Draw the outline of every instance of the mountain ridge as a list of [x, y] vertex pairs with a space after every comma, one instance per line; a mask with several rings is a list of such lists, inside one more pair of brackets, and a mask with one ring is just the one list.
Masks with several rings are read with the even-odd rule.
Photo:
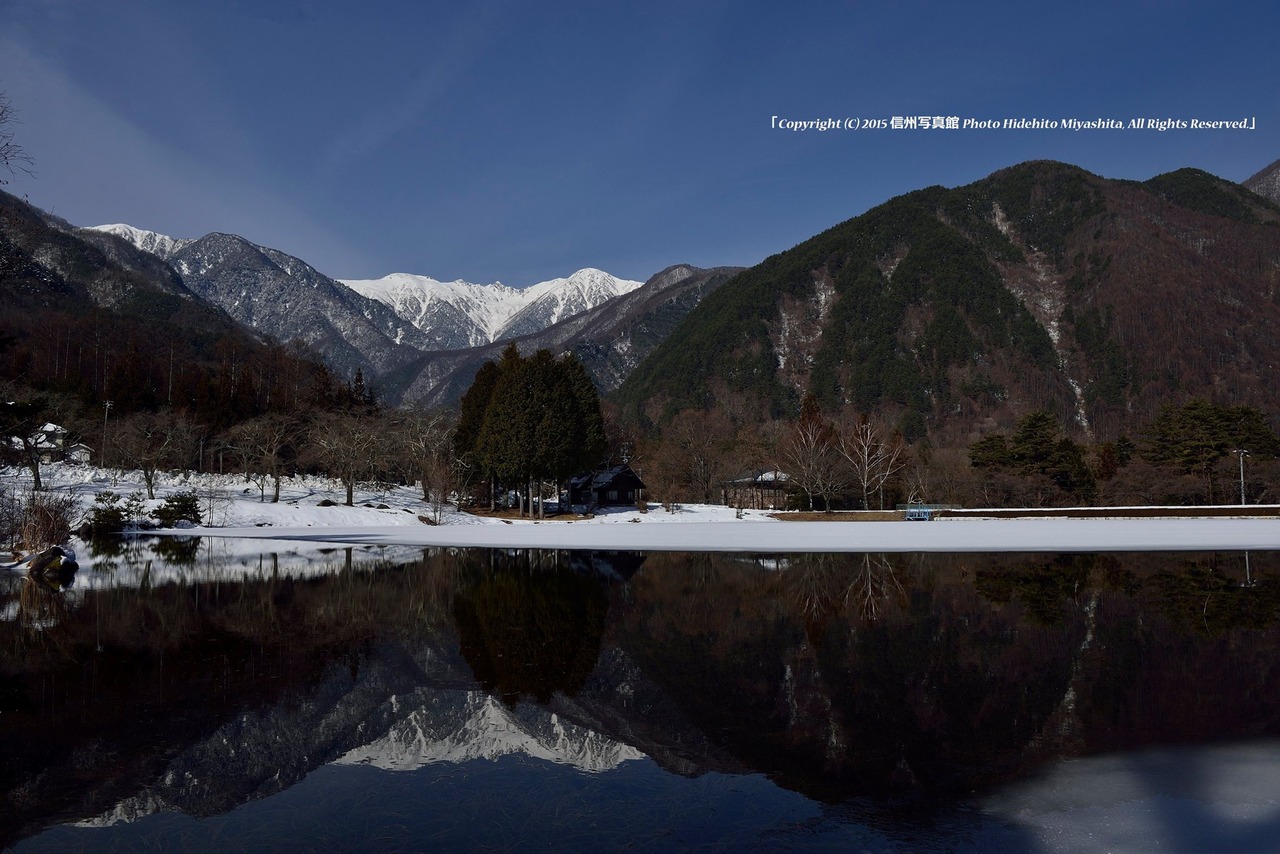
[[408, 369], [428, 353], [463, 351], [511, 338], [533, 335], [548, 327], [641, 288], [642, 282], [620, 279], [596, 268], [584, 268], [572, 274], [519, 289], [499, 284], [481, 285], [460, 281], [444, 283], [426, 276], [398, 272], [380, 279], [339, 281], [323, 275], [300, 259], [231, 234], [214, 232], [197, 239], [177, 238], [119, 223], [79, 230], [88, 239], [119, 254], [126, 244], [168, 266], [184, 287], [249, 328], [283, 341], [299, 340], [320, 352], [337, 372], [350, 378], [358, 371], [380, 388], [393, 390], [414, 381]]
[[703, 298], [730, 279], [741, 268], [723, 267], [704, 269], [682, 264], [664, 269], [633, 290], [528, 335], [470, 348], [426, 353], [399, 374], [386, 377], [390, 399], [432, 407], [456, 405], [485, 361], [497, 360], [502, 350], [511, 343], [525, 355], [540, 349], [573, 353], [583, 364], [599, 390], [605, 394], [615, 391], [629, 373], [674, 329], [682, 318]]
[[1253, 192], [1273, 202], [1280, 203], [1280, 158], [1262, 169], [1249, 178], [1242, 182], [1243, 186]]

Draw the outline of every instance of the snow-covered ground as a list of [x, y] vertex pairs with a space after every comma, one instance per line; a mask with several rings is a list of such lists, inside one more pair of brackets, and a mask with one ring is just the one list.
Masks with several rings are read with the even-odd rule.
[[[763, 511], [744, 511], [740, 519], [733, 508], [708, 505], [684, 505], [672, 513], [654, 504], [646, 514], [629, 508], [577, 521], [503, 520], [472, 515], [449, 506], [436, 526], [419, 519], [433, 515], [416, 488], [367, 485], [356, 493], [354, 508], [342, 506], [345, 496], [340, 483], [320, 478], [287, 478], [279, 503], [261, 502], [258, 486], [237, 475], [160, 475], [156, 493], [160, 498], [177, 491], [196, 490], [205, 506], [205, 526], [173, 533], [210, 537], [285, 540], [332, 544], [621, 550], [714, 551], [765, 553], [830, 552], [1016, 552], [1266, 550], [1280, 549], [1280, 520], [1231, 518], [1125, 519], [941, 519], [929, 522], [780, 522]], [[83, 466], [55, 464], [42, 471], [47, 486], [77, 494], [82, 507], [89, 508], [97, 491], [109, 490], [125, 494], [143, 489], [140, 474], [109, 472]], [[0, 481], [20, 490], [26, 483], [24, 470], [0, 469]]]

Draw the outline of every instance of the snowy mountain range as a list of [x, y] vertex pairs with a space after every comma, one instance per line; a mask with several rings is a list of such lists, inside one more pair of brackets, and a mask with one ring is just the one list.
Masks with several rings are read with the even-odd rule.
[[[544, 348], [556, 353], [571, 352], [581, 361], [602, 394], [613, 392], [658, 344], [674, 331], [682, 319], [707, 295], [731, 279], [741, 268], [726, 267], [703, 269], [681, 264], [660, 271], [639, 287], [534, 332], [514, 339], [519, 350], [527, 355]], [[450, 407], [458, 402], [485, 361], [498, 359], [505, 345], [504, 341], [451, 351], [427, 353], [411, 367], [399, 392], [401, 399], [432, 407]]]
[[414, 379], [381, 382], [391, 375], [404, 376], [425, 354], [467, 349], [537, 332], [561, 321], [598, 307], [641, 287], [642, 282], [620, 279], [594, 268], [520, 289], [496, 283], [441, 282], [425, 276], [399, 273], [375, 280], [338, 281], [323, 275], [301, 260], [234, 235], [213, 233], [198, 239], [180, 239], [118, 223], [81, 230], [101, 243], [107, 234], [166, 263], [194, 294], [218, 307], [240, 323], [283, 342], [299, 339], [323, 355], [333, 369], [348, 377], [360, 370], [393, 397]]
[[383, 303], [437, 343], [436, 350], [452, 350], [478, 346], [537, 332], [561, 320], [584, 312], [640, 287], [642, 282], [619, 279], [601, 270], [586, 267], [569, 276], [538, 283], [521, 290], [498, 283], [476, 284], [463, 281], [441, 282], [426, 276], [398, 273], [375, 280], [342, 280], [343, 284], [366, 297]]

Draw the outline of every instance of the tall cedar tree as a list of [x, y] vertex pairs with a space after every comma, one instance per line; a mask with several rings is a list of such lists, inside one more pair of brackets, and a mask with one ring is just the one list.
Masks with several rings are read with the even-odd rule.
[[557, 360], [544, 349], [525, 359], [513, 343], [505, 349], [497, 363], [486, 363], [463, 398], [454, 448], [462, 459], [468, 459], [488, 476], [511, 485], [523, 485], [536, 478], [548, 478], [560, 481], [581, 470], [594, 468], [605, 453], [605, 435], [598, 394], [583, 366], [569, 353]]

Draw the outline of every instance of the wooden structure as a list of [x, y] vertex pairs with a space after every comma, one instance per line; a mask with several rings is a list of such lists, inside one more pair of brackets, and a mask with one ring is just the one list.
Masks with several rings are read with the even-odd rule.
[[786, 490], [788, 478], [786, 474], [776, 469], [766, 469], [747, 472], [722, 484], [722, 501], [723, 505], [746, 509], [781, 510], [786, 508], [787, 502]]
[[570, 479], [568, 486], [569, 505], [581, 505], [586, 507], [633, 506], [643, 498], [644, 483], [629, 465], [623, 464], [594, 472], [579, 474]]

